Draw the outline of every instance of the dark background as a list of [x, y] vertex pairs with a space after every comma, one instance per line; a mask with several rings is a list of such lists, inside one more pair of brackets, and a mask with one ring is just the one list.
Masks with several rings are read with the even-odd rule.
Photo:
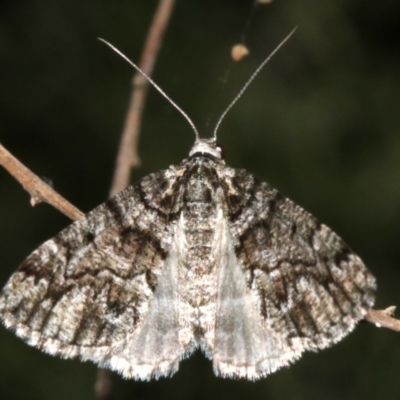
[[[376, 276], [379, 284], [377, 308], [400, 304], [400, 134], [399, 130], [400, 70], [400, 5], [399, 1], [351, 0], [322, 1], [276, 0], [269, 5], [254, 7], [254, 1], [224, 0], [181, 0], [176, 5], [153, 76], [166, 92], [191, 116], [203, 136], [210, 136], [219, 116], [253, 71], [294, 26], [300, 26], [295, 35], [271, 61], [228, 115], [219, 132], [219, 141], [225, 145], [228, 165], [244, 168], [272, 184], [338, 232], [364, 260]], [[132, 68], [96, 38], [104, 37], [134, 60], [138, 59], [157, 1], [50, 0], [3, 0], [0, 4], [0, 141], [36, 173], [53, 180], [55, 188], [81, 210], [88, 211], [107, 198], [117, 149], [131, 88]], [[317, 354], [307, 353], [295, 364], [255, 383], [214, 378], [210, 361], [198, 354], [181, 363], [180, 371], [172, 378], [146, 383], [125, 381], [115, 374], [113, 378], [116, 399], [266, 399], [400, 399], [400, 334], [363, 323], [343, 342]], [[94, 365], [49, 356], [29, 347], [1, 326], [0, 331], [0, 399], [92, 399], [96, 369]], [[4, 282], [30, 252], [69, 223], [68, 219], [48, 205], [30, 206], [28, 193], [0, 167], [0, 285]], [[140, 146], [142, 167], [133, 173], [133, 180], [182, 160], [187, 155], [195, 137], [183, 118], [155, 91], [151, 90], [145, 111]], [[243, 36], [252, 54], [240, 63], [234, 65], [229, 56], [231, 47]]]

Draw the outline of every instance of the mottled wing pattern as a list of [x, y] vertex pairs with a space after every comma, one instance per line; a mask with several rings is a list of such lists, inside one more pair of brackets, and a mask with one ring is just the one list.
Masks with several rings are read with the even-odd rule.
[[93, 361], [121, 372], [124, 376], [144, 379], [170, 374], [176, 370], [181, 352], [178, 341], [179, 329], [175, 282], [176, 252], [173, 239], [174, 217], [177, 213], [175, 197], [179, 195], [177, 169], [172, 168], [147, 176], [137, 185], [127, 189], [89, 213], [82, 219], [74, 223], [46, 242], [29, 256], [12, 276], [0, 294], [0, 314], [6, 326], [12, 329], [30, 344], [52, 354], [57, 354], [67, 358], [76, 356]]
[[357, 255], [327, 226], [320, 223], [311, 215], [265, 183], [259, 182], [244, 170], [234, 170], [228, 167], [220, 174], [227, 205], [227, 221], [226, 234], [228, 243], [225, 247], [226, 256], [220, 266], [219, 291], [216, 320], [216, 337], [214, 365], [216, 372], [224, 376], [244, 377], [254, 379], [264, 376], [300, 357], [305, 350], [318, 350], [334, 344], [350, 332], [373, 305], [376, 286], [374, 278]]

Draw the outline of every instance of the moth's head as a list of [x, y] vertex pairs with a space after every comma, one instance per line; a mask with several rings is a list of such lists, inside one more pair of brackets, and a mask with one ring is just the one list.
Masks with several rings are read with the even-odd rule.
[[217, 144], [214, 138], [208, 139], [199, 138], [195, 142], [188, 156], [192, 156], [197, 153], [200, 154], [208, 154], [218, 159], [222, 159], [222, 150], [221, 146]]

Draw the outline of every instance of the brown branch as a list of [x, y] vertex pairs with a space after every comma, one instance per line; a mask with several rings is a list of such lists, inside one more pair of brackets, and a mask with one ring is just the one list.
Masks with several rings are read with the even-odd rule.
[[[138, 141], [143, 109], [147, 94], [149, 83], [141, 74], [136, 73], [131, 84], [133, 85], [130, 104], [128, 109], [116, 164], [111, 191], [111, 196], [117, 193], [128, 186], [131, 169], [140, 165], [140, 159], [138, 153]], [[154, 16], [144, 47], [139, 63], [139, 67], [149, 76], [151, 76], [162, 41], [165, 30], [170, 18], [171, 13], [176, 0], [160, 0], [159, 4]]]
[[26, 167], [0, 144], [0, 163], [17, 181], [21, 183], [24, 188], [31, 196], [31, 203], [33, 206], [41, 202], [46, 202], [48, 203], [73, 220], [76, 220], [84, 216], [84, 214], [61, 196], [53, 189], [41, 179]]
[[366, 315], [365, 320], [373, 324], [377, 327], [384, 327], [395, 331], [400, 332], [400, 319], [393, 318], [393, 314], [396, 308], [394, 305], [383, 310], [375, 310], [371, 309]]
[[97, 368], [97, 373], [94, 390], [96, 397], [102, 400], [107, 400], [111, 399], [112, 388], [111, 371], [106, 369], [101, 368]]
[[[143, 110], [147, 95], [149, 83], [140, 73], [135, 73], [132, 83], [132, 93], [118, 152], [114, 174], [109, 196], [111, 197], [128, 186], [130, 178], [131, 169], [140, 165], [140, 159], [138, 153], [138, 142]], [[139, 63], [141, 69], [147, 76], [151, 76], [162, 41], [164, 33], [170, 18], [176, 0], [160, 0], [159, 4], [154, 16], [144, 47]], [[96, 397], [102, 400], [107, 400], [111, 398], [112, 383], [111, 382], [111, 371], [99, 368], [98, 371], [95, 386], [95, 393]]]

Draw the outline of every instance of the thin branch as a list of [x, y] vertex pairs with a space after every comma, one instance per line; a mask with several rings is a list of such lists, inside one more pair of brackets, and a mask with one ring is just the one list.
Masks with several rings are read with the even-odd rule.
[[[132, 83], [132, 90], [130, 102], [121, 139], [112, 183], [110, 191], [110, 198], [114, 195], [128, 186], [130, 178], [131, 169], [140, 165], [140, 159], [138, 153], [138, 144], [142, 115], [149, 85], [149, 82], [139, 73], [135, 73]], [[147, 76], [151, 76], [162, 41], [164, 33], [170, 18], [173, 8], [175, 4], [175, 0], [160, 0], [159, 4], [154, 16], [144, 47], [139, 63], [139, 67]], [[99, 368], [98, 371], [95, 386], [95, 394], [98, 399], [107, 400], [111, 398], [112, 385], [111, 378], [111, 371]]]
[[26, 167], [0, 144], [0, 163], [17, 181], [21, 183], [24, 188], [31, 195], [31, 204], [35, 205], [41, 202], [46, 202], [48, 203], [73, 220], [76, 220], [84, 216], [84, 214], [61, 196], [51, 187]]
[[[133, 85], [130, 103], [126, 118], [115, 169], [111, 191], [111, 196], [117, 193], [128, 186], [131, 169], [140, 165], [140, 159], [138, 153], [138, 141], [142, 115], [149, 84], [140, 73], [136, 73], [131, 84]], [[164, 33], [170, 18], [175, 2], [175, 0], [160, 0], [159, 4], [154, 16], [144, 47], [139, 63], [139, 67], [149, 76], [151, 76], [162, 41]]]
[[102, 400], [109, 400], [111, 399], [112, 389], [111, 371], [106, 369], [101, 368], [97, 368], [97, 373], [94, 390], [96, 397]]
[[372, 309], [366, 314], [365, 320], [373, 324], [377, 327], [384, 327], [395, 331], [400, 332], [400, 319], [393, 318], [393, 314], [396, 308], [394, 305], [383, 310], [376, 310]]

